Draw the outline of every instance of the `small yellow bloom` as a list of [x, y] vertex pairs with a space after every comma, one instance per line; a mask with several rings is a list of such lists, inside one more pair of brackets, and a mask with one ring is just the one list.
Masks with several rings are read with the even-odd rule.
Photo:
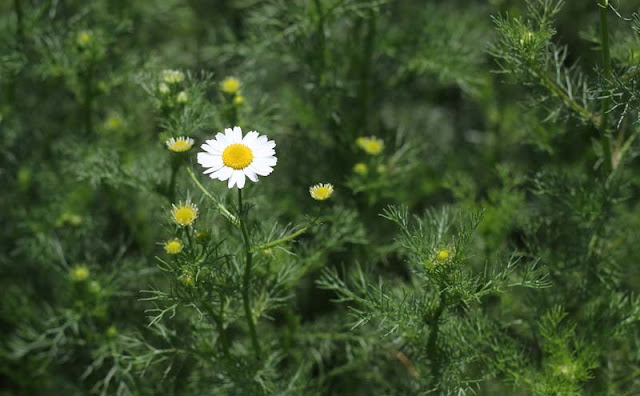
[[194, 140], [191, 138], [182, 136], [177, 138], [172, 138], [166, 141], [165, 143], [168, 149], [173, 152], [180, 153], [188, 151], [192, 148], [194, 144]]
[[193, 276], [189, 273], [184, 273], [178, 277], [178, 280], [184, 285], [189, 287], [193, 287], [195, 282]]
[[272, 255], [272, 250], [270, 249], [263, 249], [261, 252], [263, 255], [268, 256]]
[[106, 330], [106, 334], [108, 338], [115, 338], [118, 334], [117, 328], [113, 325], [112, 325]]
[[82, 217], [76, 214], [72, 213], [64, 212], [59, 217], [56, 222], [57, 227], [58, 226], [72, 226], [76, 227], [82, 224], [83, 220]]
[[450, 252], [444, 248], [437, 253], [436, 259], [440, 261], [444, 261], [448, 259], [450, 255]]
[[230, 94], [234, 94], [238, 92], [240, 88], [240, 82], [237, 78], [233, 77], [227, 77], [222, 81], [221, 86], [221, 90], [226, 93]]
[[520, 44], [523, 45], [532, 41], [534, 37], [534, 36], [533, 32], [529, 31], [527, 32], [526, 32], [520, 40]]
[[184, 104], [188, 102], [189, 98], [189, 96], [187, 92], [186, 91], [182, 91], [180, 92], [179, 92], [176, 98], [177, 103], [182, 104]]
[[195, 237], [196, 241], [197, 242], [201, 244], [206, 244], [211, 238], [211, 234], [207, 231], [199, 231], [195, 233]]
[[172, 215], [173, 219], [178, 225], [183, 226], [189, 226], [195, 221], [198, 216], [198, 209], [196, 205], [187, 200], [183, 203], [181, 200], [176, 207], [176, 205], [172, 205]]
[[368, 166], [364, 163], [358, 163], [354, 165], [353, 169], [354, 173], [355, 173], [361, 176], [366, 176], [368, 172]]
[[122, 117], [120, 115], [116, 114], [111, 114], [113, 115], [108, 116], [104, 123], [104, 126], [106, 130], [111, 131], [116, 131], [121, 129], [124, 125], [124, 121]]
[[92, 39], [92, 35], [89, 31], [85, 30], [84, 30], [80, 32], [79, 32], [77, 36], [76, 41], [77, 45], [81, 47], [85, 47], [89, 45], [91, 43]]
[[99, 294], [102, 289], [100, 283], [96, 281], [91, 281], [88, 288], [91, 293], [94, 294]]
[[174, 255], [179, 253], [182, 251], [183, 247], [182, 243], [177, 239], [173, 239], [166, 242], [165, 241], [164, 247], [165, 251], [169, 254]]
[[329, 183], [325, 184], [321, 183], [313, 186], [309, 188], [310, 195], [313, 199], [321, 201], [326, 200], [332, 195], [334, 190], [333, 186]]
[[73, 267], [69, 275], [72, 281], [79, 282], [86, 280], [89, 277], [90, 273], [89, 268], [84, 265], [80, 265]]
[[169, 87], [166, 83], [162, 82], [158, 84], [158, 90], [161, 94], [165, 95], [169, 93], [170, 89]]
[[384, 142], [380, 139], [373, 136], [368, 137], [360, 137], [356, 139], [356, 144], [368, 154], [373, 155], [377, 155], [381, 153], [384, 147]]
[[173, 84], [178, 84], [182, 82], [185, 78], [185, 76], [183, 72], [178, 70], [164, 70], [163, 72], [162, 70], [161, 78], [164, 83], [172, 85]]
[[241, 95], [236, 95], [233, 100], [233, 104], [236, 106], [240, 106], [244, 104], [244, 97]]

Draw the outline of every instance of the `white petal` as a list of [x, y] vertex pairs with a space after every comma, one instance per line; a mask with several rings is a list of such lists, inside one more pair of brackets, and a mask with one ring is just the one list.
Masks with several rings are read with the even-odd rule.
[[201, 152], [197, 154], [197, 162], [204, 167], [218, 167], [220, 166], [217, 166], [222, 164], [222, 159], [220, 155], [213, 155], [205, 152]]
[[268, 166], [260, 166], [253, 164], [252, 163], [249, 167], [250, 170], [261, 176], [268, 176], [273, 170], [274, 169]]
[[249, 131], [245, 136], [242, 141], [242, 143], [246, 145], [253, 150], [253, 145], [259, 135], [258, 133], [254, 131]]
[[259, 158], [270, 157], [275, 155], [275, 151], [272, 149], [261, 149], [259, 150], [253, 150], [253, 154], [255, 158]]
[[267, 143], [268, 139], [267, 136], [263, 135], [257, 138], [257, 142], [260, 144], [264, 144]]
[[222, 165], [218, 167], [213, 167], [206, 169], [203, 173], [203, 174], [207, 174], [218, 171], [219, 170], [224, 166]]
[[228, 179], [229, 179], [233, 172], [233, 169], [225, 166], [210, 175], [211, 178], [221, 180], [219, 181], [224, 181]]
[[242, 142], [242, 131], [240, 127], [236, 126], [233, 129], [234, 137], [236, 138], [237, 142]]
[[240, 143], [241, 143], [242, 139], [242, 133], [240, 128], [238, 127], [234, 127], [233, 129], [229, 128], [225, 128], [225, 136], [226, 136], [229, 143], [229, 144]]
[[213, 154], [218, 154], [218, 155], [224, 150], [225, 146], [223, 143], [215, 139], [210, 139], [206, 141], [206, 145], [208, 145], [209, 149], [205, 148], [204, 145], [201, 146], [203, 149]]
[[239, 189], [242, 189], [244, 187], [246, 179], [245, 177], [245, 173], [241, 170], [238, 170], [234, 172], [236, 180], [237, 185]]
[[228, 188], [231, 189], [237, 182], [237, 177], [235, 172], [232, 172], [232, 173], [228, 181]]
[[248, 167], [244, 169], [243, 170], [244, 174], [252, 181], [254, 182], [258, 182], [258, 178], [256, 173], [249, 167]]
[[265, 157], [255, 158], [252, 164], [256, 164], [254, 165], [261, 167], [268, 166], [272, 167], [276, 165], [277, 163], [277, 158], [272, 156], [270, 157]]
[[221, 144], [222, 144], [223, 148], [230, 144], [225, 134], [221, 133], [217, 133], [215, 137], [217, 141]]

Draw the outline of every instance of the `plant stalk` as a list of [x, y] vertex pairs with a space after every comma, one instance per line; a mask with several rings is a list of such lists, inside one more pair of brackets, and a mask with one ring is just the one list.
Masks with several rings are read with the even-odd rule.
[[16, 34], [19, 44], [23, 46], [25, 41], [24, 36], [24, 30], [23, 13], [22, 4], [21, 0], [14, 0], [14, 7], [16, 18]]
[[364, 38], [361, 68], [361, 77], [359, 91], [360, 104], [361, 104], [359, 125], [366, 126], [367, 124], [371, 101], [371, 92], [370, 87], [372, 74], [374, 49], [376, 32], [376, 15], [374, 11], [370, 11], [369, 18], [367, 21], [366, 33]]
[[84, 123], [85, 128], [87, 135], [91, 136], [93, 133], [93, 121], [92, 117], [94, 97], [93, 83], [94, 75], [94, 65], [92, 60], [87, 71], [85, 78], [85, 93], [83, 113]]
[[307, 231], [309, 227], [307, 226], [289, 235], [262, 245], [260, 245], [251, 250], [252, 253], [254, 253], [262, 250], [271, 248], [294, 239], [299, 236], [303, 234]]
[[[608, 83], [612, 77], [611, 70], [611, 62], [609, 44], [608, 21], [607, 10], [608, 12], [608, 0], [599, 0], [600, 26], [600, 30], [602, 50], [602, 58], [604, 75], [605, 79], [604, 84], [608, 85]], [[602, 99], [601, 108], [601, 143], [603, 147], [604, 155], [604, 164], [606, 172], [611, 172], [612, 168], [612, 157], [609, 132], [608, 131], [608, 110], [610, 103], [610, 99], [608, 95]]]
[[196, 185], [206, 196], [212, 200], [218, 209], [224, 217], [228, 219], [231, 223], [237, 226], [239, 225], [239, 220], [206, 189], [200, 182], [195, 175], [193, 171], [190, 167], [187, 167], [187, 172]]
[[167, 191], [167, 197], [171, 203], [175, 202], [175, 195], [176, 179], [177, 173], [179, 169], [179, 165], [178, 161], [174, 158], [172, 158], [171, 161], [172, 162], [171, 167], [171, 172], [169, 184]]
[[445, 309], [447, 301], [447, 297], [446, 292], [441, 290], [439, 293], [439, 303], [430, 321], [430, 330], [427, 342], [427, 353], [431, 362], [431, 366], [432, 382], [434, 386], [437, 386], [440, 381], [442, 363], [440, 354], [438, 350], [437, 342], [439, 333], [439, 329], [440, 319]]
[[254, 352], [257, 358], [260, 359], [261, 355], [260, 345], [258, 341], [250, 303], [250, 297], [251, 275], [253, 252], [252, 254], [248, 233], [246, 227], [246, 217], [243, 208], [242, 189], [238, 188], [238, 213], [241, 232], [242, 234], [245, 247], [245, 268], [243, 278], [242, 296], [246, 319], [249, 329]]

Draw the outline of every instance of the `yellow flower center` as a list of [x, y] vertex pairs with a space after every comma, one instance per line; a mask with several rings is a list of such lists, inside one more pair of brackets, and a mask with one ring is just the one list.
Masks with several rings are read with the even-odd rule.
[[332, 184], [326, 183], [328, 184], [318, 184], [310, 188], [310, 194], [313, 199], [321, 201], [328, 199], [332, 194], [334, 190]]
[[245, 145], [236, 143], [230, 145], [223, 151], [222, 158], [224, 165], [237, 170], [243, 169], [250, 165], [253, 160], [253, 154], [251, 150]]
[[194, 221], [197, 216], [197, 212], [191, 207], [181, 207], [174, 211], [174, 220], [179, 224], [184, 226], [189, 225]]
[[92, 38], [92, 37], [90, 33], [86, 31], [81, 31], [77, 37], [77, 41], [78, 45], [82, 46], [86, 46], [87, 45], [91, 42]]
[[368, 154], [373, 155], [377, 155], [381, 153], [384, 147], [384, 141], [375, 137], [360, 137], [356, 140], [356, 144]]
[[440, 261], [442, 261], [446, 260], [449, 256], [449, 251], [447, 250], [440, 250], [437, 255], [437, 259]]
[[180, 241], [176, 240], [173, 240], [166, 242], [164, 247], [166, 252], [169, 254], [177, 254], [181, 252], [183, 247]]
[[365, 176], [368, 172], [368, 168], [366, 164], [362, 163], [358, 163], [354, 166], [353, 170], [355, 173], [361, 176]]
[[365, 151], [369, 154], [373, 154], [372, 155], [380, 153], [382, 150], [382, 146], [381, 142], [369, 140], [365, 142], [364, 146], [363, 146]]
[[231, 77], [224, 79], [221, 85], [221, 87], [222, 91], [226, 93], [233, 94], [237, 92], [239, 90], [240, 86], [240, 82], [238, 79]]
[[78, 266], [73, 268], [71, 272], [71, 276], [72, 280], [77, 281], [82, 281], [86, 280], [89, 276], [90, 274], [88, 268], [85, 266]]

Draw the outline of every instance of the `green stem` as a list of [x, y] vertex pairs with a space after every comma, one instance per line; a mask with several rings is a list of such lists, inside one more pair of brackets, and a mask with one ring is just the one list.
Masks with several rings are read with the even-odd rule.
[[596, 127], [600, 127], [602, 121], [600, 117], [594, 114], [584, 107], [582, 106], [567, 94], [558, 84], [545, 74], [534, 70], [533, 74], [539, 78], [543, 86], [561, 99], [568, 106], [582, 117], [592, 123]]
[[176, 158], [172, 158], [171, 171], [170, 179], [169, 184], [167, 191], [167, 197], [172, 204], [175, 200], [175, 195], [176, 179], [177, 173], [179, 169], [179, 163], [174, 159]]
[[231, 223], [235, 225], [239, 225], [239, 220], [223, 205], [208, 191], [206, 189], [200, 182], [195, 175], [191, 168], [187, 167], [187, 171], [191, 178], [199, 189], [209, 198], [213, 201], [216, 206], [223, 216], [227, 218]]
[[250, 304], [250, 297], [251, 275], [253, 253], [251, 251], [249, 238], [246, 226], [246, 217], [243, 210], [242, 189], [238, 188], [238, 208], [240, 223], [240, 227], [242, 234], [245, 247], [245, 268], [243, 278], [242, 296], [245, 314], [249, 329], [252, 343], [255, 355], [259, 360], [261, 355], [260, 346], [258, 342], [253, 316]]
[[325, 17], [320, 0], [314, 0], [314, 5], [316, 10], [317, 18], [317, 29], [316, 33], [317, 37], [317, 46], [314, 50], [315, 53], [318, 54], [318, 64], [317, 62], [318, 69], [316, 72], [321, 84], [323, 83], [323, 79], [325, 64], [326, 50], [325, 35], [324, 31]]
[[20, 45], [24, 46], [24, 30], [23, 13], [22, 4], [21, 0], [14, 0], [14, 6], [16, 17], [16, 34], [18, 41]]
[[427, 342], [427, 353], [431, 362], [432, 383], [436, 387], [440, 381], [442, 364], [441, 357], [439, 353], [437, 343], [439, 332], [440, 319], [446, 306], [447, 300], [446, 292], [441, 290], [439, 293], [439, 302], [437, 307], [430, 320], [430, 326], [429, 336]]
[[87, 135], [93, 135], [93, 122], [92, 118], [94, 94], [93, 89], [93, 84], [94, 66], [93, 61], [88, 68], [84, 83], [85, 83], [85, 96], [83, 113], [85, 128]]
[[253, 253], [266, 249], [273, 247], [294, 239], [307, 231], [310, 227], [306, 226], [301, 229], [289, 235], [279, 239], [270, 242], [265, 244], [254, 247], [251, 251]]
[[[215, 314], [212, 307], [207, 303], [203, 301], [203, 306], [205, 310], [209, 315], [218, 328], [219, 336], [220, 343], [222, 344], [222, 348], [223, 354], [227, 357], [229, 357], [229, 348], [227, 336], [223, 323], [222, 315], [219, 316]], [[221, 314], [223, 312], [221, 309]], [[223, 302], [220, 303], [223, 305]]]
[[[600, 16], [600, 30], [602, 50], [602, 58], [604, 75], [605, 79], [604, 84], [608, 85], [611, 78], [611, 64], [609, 44], [608, 21], [607, 13], [608, 9], [608, 0], [599, 0]], [[610, 103], [610, 99], [608, 95], [603, 98], [601, 105], [601, 141], [604, 152], [605, 171], [610, 172], [612, 168], [612, 156], [610, 142], [610, 137], [608, 131], [608, 110]]]
[[361, 77], [359, 90], [359, 94], [361, 106], [359, 123], [362, 125], [367, 125], [369, 111], [371, 100], [370, 89], [373, 61], [374, 44], [376, 32], [376, 16], [374, 11], [370, 11], [369, 18], [367, 22], [367, 29], [363, 45], [363, 49], [361, 69]]

